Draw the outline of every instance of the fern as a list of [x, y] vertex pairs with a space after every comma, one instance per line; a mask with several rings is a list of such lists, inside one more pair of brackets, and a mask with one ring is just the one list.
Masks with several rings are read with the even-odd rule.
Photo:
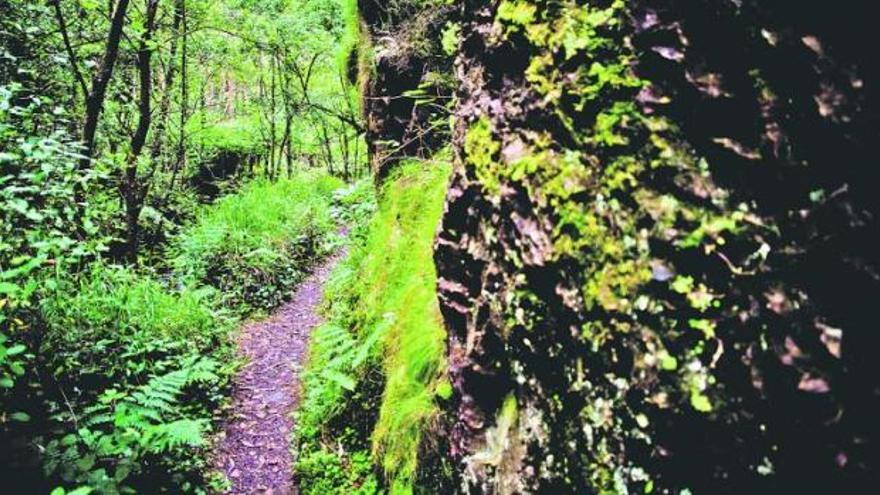
[[207, 428], [207, 420], [180, 419], [169, 423], [165, 423], [153, 426], [145, 431], [145, 437], [150, 441], [146, 443], [150, 448], [152, 453], [161, 453], [182, 447], [200, 447], [205, 445], [204, 433]]
[[131, 474], [137, 474], [143, 465], [142, 459], [149, 455], [161, 455], [169, 460], [191, 456], [190, 449], [205, 446], [205, 432], [209, 429], [210, 419], [188, 411], [186, 405], [186, 388], [197, 385], [215, 385], [223, 379], [217, 374], [221, 364], [215, 360], [194, 355], [183, 359], [178, 369], [150, 378], [148, 382], [127, 392], [112, 389], [104, 390], [96, 404], [85, 409], [77, 435], [70, 435], [64, 439], [68, 448], [64, 453], [64, 457], [73, 457], [81, 459], [73, 463], [81, 472], [61, 476], [68, 481], [84, 482], [93, 479], [96, 473], [106, 471], [96, 465], [96, 458], [118, 465], [116, 475], [111, 478], [102, 475], [103, 492], [114, 493], [122, 487], [121, 483]]
[[365, 365], [377, 356], [377, 350], [394, 321], [394, 315], [390, 313], [367, 329], [366, 336], [356, 336], [348, 329], [338, 325], [329, 324], [318, 328], [312, 338], [311, 351], [312, 361], [305, 379], [307, 389], [314, 390], [306, 397], [307, 403], [301, 408], [299, 430], [306, 429], [328, 415], [340, 404], [346, 393], [355, 393], [363, 378]]

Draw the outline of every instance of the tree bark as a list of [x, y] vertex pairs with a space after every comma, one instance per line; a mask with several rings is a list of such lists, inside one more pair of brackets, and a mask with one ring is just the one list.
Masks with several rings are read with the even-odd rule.
[[109, 84], [112, 78], [114, 69], [119, 53], [119, 47], [123, 32], [127, 12], [129, 5], [129, 0], [118, 0], [111, 18], [111, 24], [103, 56], [92, 81], [91, 89], [86, 98], [86, 107], [82, 133], [83, 155], [79, 163], [79, 169], [84, 170], [90, 168], [94, 153], [95, 139], [98, 125], [103, 108]]
[[138, 171], [138, 162], [146, 143], [152, 120], [152, 57], [153, 49], [150, 45], [154, 32], [159, 0], [146, 0], [145, 17], [145, 31], [142, 36], [137, 55], [137, 65], [139, 81], [138, 123], [130, 144], [122, 186], [122, 191], [126, 212], [127, 238], [127, 249], [130, 262], [136, 263], [139, 249], [140, 230], [139, 219], [150, 184], [141, 182]]
[[[188, 118], [189, 97], [188, 78], [188, 29], [186, 0], [181, 0], [180, 7], [182, 35], [180, 69], [181, 73], [180, 92], [180, 106], [178, 128], [178, 137], [176, 151], [176, 157], [174, 161], [172, 175], [168, 187], [168, 195], [173, 192], [179, 172], [186, 167], [186, 125]], [[200, 93], [200, 100], [201, 110], [205, 107], [204, 80]], [[202, 118], [204, 120], [204, 111], [201, 111]]]
[[154, 134], [151, 150], [152, 166], [157, 169], [162, 153], [162, 149], [165, 142], [165, 135], [170, 117], [171, 100], [174, 87], [174, 82], [179, 65], [177, 58], [179, 45], [178, 40], [181, 36], [185, 36], [182, 30], [182, 23], [185, 5], [185, 0], [175, 0], [172, 29], [173, 35], [169, 51], [168, 64], [164, 77], [164, 89], [159, 109], [159, 119]]

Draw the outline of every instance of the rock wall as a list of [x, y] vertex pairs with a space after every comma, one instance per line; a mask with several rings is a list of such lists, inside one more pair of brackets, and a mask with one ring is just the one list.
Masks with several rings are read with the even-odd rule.
[[455, 393], [447, 406], [447, 433], [461, 491], [475, 493], [738, 493], [846, 491], [877, 477], [877, 417], [880, 407], [872, 301], [880, 294], [877, 173], [871, 148], [878, 138], [877, 65], [870, 49], [872, 19], [865, 2], [845, 1], [833, 5], [788, 1], [635, 0], [631, 1], [463, 0], [459, 4], [461, 45], [455, 69], [459, 87], [454, 136], [456, 167], [435, 252], [442, 309], [448, 329], [449, 372]]
[[452, 57], [441, 48], [443, 32], [451, 10], [444, 2], [424, 1], [385, 2], [376, 0], [359, 0], [359, 9], [363, 25], [361, 48], [371, 51], [366, 57], [370, 66], [364, 70], [361, 84], [363, 109], [372, 170], [378, 181], [383, 180], [396, 163], [406, 157], [426, 158], [449, 141], [448, 109], [454, 81], [451, 76]]

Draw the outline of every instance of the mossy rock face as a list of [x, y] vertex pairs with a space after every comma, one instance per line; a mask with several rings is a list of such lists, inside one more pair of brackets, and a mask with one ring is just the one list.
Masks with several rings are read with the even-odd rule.
[[360, 48], [369, 47], [370, 70], [361, 70], [362, 106], [366, 123], [366, 135], [373, 172], [378, 181], [383, 181], [400, 161], [408, 157], [428, 158], [449, 142], [448, 107], [455, 89], [452, 74], [453, 55], [443, 49], [449, 42], [449, 26], [454, 23], [454, 10], [449, 2], [436, 0], [380, 2], [373, 0], [358, 0], [362, 24]]
[[876, 475], [877, 362], [867, 354], [878, 345], [869, 303], [880, 293], [880, 250], [876, 240], [878, 173], [869, 150], [877, 134], [877, 64], [863, 40], [870, 38], [866, 7], [850, 1], [832, 11], [799, 3], [680, 1], [569, 1], [505, 0], [494, 2], [461, 1], [460, 44], [456, 73], [460, 88], [454, 133], [457, 163], [436, 248], [441, 305], [448, 331], [448, 365], [454, 392], [447, 409], [448, 439], [462, 488], [489, 493], [760, 492], [851, 487]]

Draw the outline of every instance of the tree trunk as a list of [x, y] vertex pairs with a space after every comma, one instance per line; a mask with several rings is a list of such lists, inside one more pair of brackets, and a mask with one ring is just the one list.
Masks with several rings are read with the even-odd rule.
[[[187, 157], [186, 140], [186, 125], [188, 118], [189, 97], [188, 60], [188, 30], [186, 0], [180, 0], [180, 19], [182, 31], [181, 54], [180, 68], [181, 72], [179, 124], [176, 157], [171, 179], [168, 188], [168, 194], [172, 194], [178, 175], [186, 166]], [[205, 119], [204, 80], [200, 94], [201, 118]], [[201, 126], [204, 128], [204, 121]]]
[[[51, 0], [56, 19], [65, 49], [67, 53], [72, 74], [77, 85], [82, 91], [83, 96], [85, 99], [90, 91], [80, 69], [79, 63], [79, 59], [71, 43], [66, 20], [61, 7], [60, 0]], [[77, 94], [74, 89], [72, 101], [76, 104], [77, 99]]]
[[138, 162], [146, 143], [152, 120], [152, 49], [150, 45], [155, 27], [155, 20], [160, 0], [146, 0], [145, 18], [145, 31], [142, 36], [137, 55], [137, 64], [139, 80], [139, 88], [138, 111], [139, 117], [137, 127], [132, 137], [122, 184], [122, 193], [126, 209], [127, 247], [129, 261], [133, 263], [137, 262], [140, 234], [139, 219], [150, 184], [141, 182], [138, 172]]
[[[111, 25], [102, 59], [92, 80], [92, 85], [85, 101], [85, 113], [81, 140], [83, 149], [78, 165], [79, 170], [88, 170], [92, 165], [97, 128], [103, 108], [108, 86], [112, 77], [117, 58], [127, 11], [129, 4], [129, 0], [119, 0], [111, 17]], [[77, 182], [74, 187], [74, 196], [76, 203], [77, 230], [80, 237], [86, 236], [84, 225], [85, 205], [84, 191], [81, 183]]]
[[[174, 82], [178, 68], [177, 58], [179, 45], [178, 40], [183, 35], [182, 26], [185, 4], [185, 0], [175, 0], [171, 45], [169, 50], [168, 65], [165, 72], [164, 81], [164, 89], [159, 109], [159, 119], [154, 134], [151, 150], [152, 166], [157, 167], [162, 154], [166, 131], [170, 117], [171, 102], [174, 86]], [[165, 166], [164, 170], [169, 169]]]
[[82, 132], [83, 156], [80, 160], [79, 169], [84, 170], [90, 167], [94, 152], [94, 147], [97, 128], [104, 103], [108, 86], [112, 78], [113, 72], [118, 56], [119, 46], [123, 31], [129, 0], [119, 0], [116, 5], [111, 18], [111, 24], [103, 56], [93, 79], [91, 88], [86, 99], [86, 110]]

